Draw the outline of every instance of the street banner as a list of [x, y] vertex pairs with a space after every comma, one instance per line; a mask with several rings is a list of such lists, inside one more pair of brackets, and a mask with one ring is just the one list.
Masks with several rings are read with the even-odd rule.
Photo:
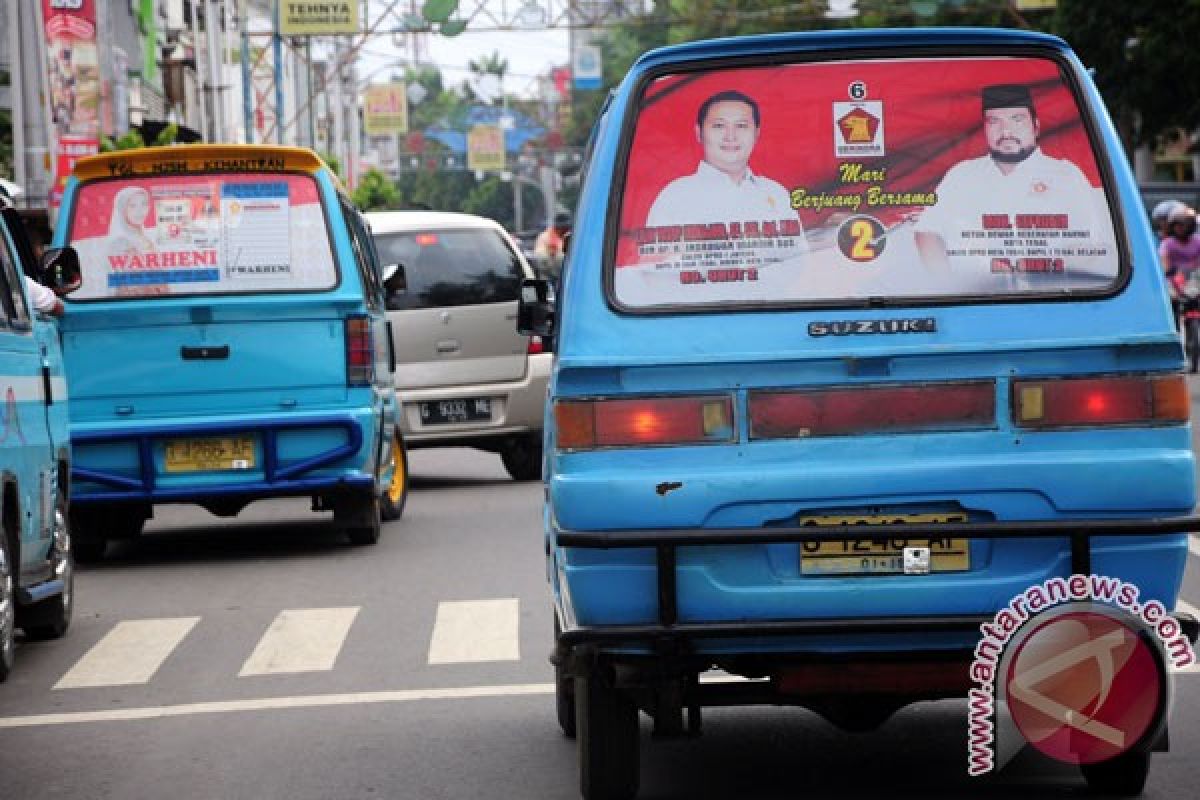
[[407, 109], [407, 86], [400, 81], [386, 84], [369, 86], [364, 90], [363, 105], [363, 128], [368, 135], [377, 135], [400, 134], [408, 132]]
[[505, 169], [505, 142], [503, 129], [498, 126], [480, 124], [473, 127], [469, 132], [467, 138], [468, 170], [497, 171]]
[[359, 32], [359, 21], [358, 0], [279, 0], [279, 31], [284, 36], [307, 35], [351, 34]]
[[645, 86], [628, 149], [613, 272], [616, 302], [631, 308], [810, 302], [866, 302], [872, 298], [943, 298], [1107, 291], [1119, 283], [1120, 255], [1112, 209], [1084, 111], [1058, 63], [1038, 57], [915, 57], [902, 59], [859, 59], [696, 71], [658, 77]]
[[67, 179], [79, 159], [97, 153], [99, 149], [100, 78], [97, 49], [95, 0], [41, 0], [46, 40], [47, 73], [49, 90], [47, 100], [54, 138], [54, 178], [48, 199], [49, 208], [53, 214], [60, 204]]
[[576, 47], [573, 58], [572, 69], [574, 88], [581, 90], [594, 90], [602, 88], [602, 53], [600, 47], [592, 44], [584, 44]]

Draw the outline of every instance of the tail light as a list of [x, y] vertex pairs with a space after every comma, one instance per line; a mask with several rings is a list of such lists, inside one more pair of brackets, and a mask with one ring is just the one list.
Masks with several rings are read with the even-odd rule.
[[530, 335], [527, 348], [527, 354], [532, 355], [546, 352], [542, 337], [537, 335]]
[[760, 439], [861, 434], [977, 429], [995, 426], [995, 385], [989, 381], [892, 387], [865, 387], [779, 392], [753, 392], [748, 399], [751, 439]]
[[1070, 379], [1014, 381], [1012, 390], [1015, 425], [1022, 428], [1041, 429], [1148, 424], [1180, 424], [1188, 421], [1190, 414], [1190, 398], [1184, 375], [1160, 376], [1129, 376]]
[[374, 379], [374, 346], [370, 320], [367, 316], [350, 316], [345, 321], [346, 370], [347, 386], [367, 386], [372, 384]]
[[699, 397], [668, 397], [573, 401], [559, 401], [554, 405], [559, 449], [590, 449], [602, 447], [651, 446], [716, 443], [732, 441], [734, 435], [731, 398], [722, 396], [703, 396]]

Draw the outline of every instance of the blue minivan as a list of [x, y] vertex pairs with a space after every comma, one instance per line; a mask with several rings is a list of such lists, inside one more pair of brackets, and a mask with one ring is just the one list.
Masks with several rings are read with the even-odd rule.
[[79, 560], [102, 559], [108, 541], [137, 536], [159, 503], [193, 503], [221, 517], [233, 516], [254, 499], [311, 496], [314, 510], [329, 511], [354, 544], [375, 544], [384, 520], [399, 517], [407, 491], [406, 462], [395, 422], [394, 353], [374, 248], [363, 220], [328, 167], [311, 151], [286, 147], [221, 145], [141, 149], [86, 158], [77, 165], [65, 193], [55, 241], [75, 247], [82, 265], [82, 285], [70, 298], [61, 326], [71, 398], [70, 421], [74, 455], [72, 520]]
[[68, 631], [74, 604], [74, 566], [68, 521], [71, 454], [67, 422], [67, 393], [56, 325], [36, 311], [26, 289], [27, 277], [56, 273], [63, 288], [79, 270], [70, 249], [46, 252], [38, 265], [19, 213], [7, 203], [7, 195], [0, 191], [0, 393], [0, 583], [0, 681], [5, 681], [13, 667], [16, 629], [22, 629], [27, 642], [61, 637]]
[[[554, 598], [558, 720], [576, 738], [584, 797], [631, 798], [638, 789], [639, 711], [651, 716], [657, 737], [698, 733], [704, 705], [804, 705], [850, 731], [874, 728], [912, 701], [968, 696], [973, 681], [1041, 672], [998, 673], [980, 636], [999, 629], [1013, 636], [1002, 666], [1039, 651], [1043, 627], [1008, 628], [1027, 594], [1041, 595], [1072, 576], [1121, 581], [1124, 613], [1145, 612], [1172, 654], [1189, 653], [1197, 623], [1174, 610], [1188, 553], [1186, 532], [1198, 529], [1188, 387], [1151, 232], [1119, 140], [1089, 74], [1062, 40], [1028, 32], [945, 29], [781, 34], [690, 43], [643, 54], [610, 97], [594, 129], [572, 243], [557, 299], [544, 282], [526, 281], [518, 313], [522, 332], [554, 337], [556, 357], [547, 403], [545, 451], [547, 573]], [[1136, 795], [1146, 779], [1151, 751], [1165, 749], [1166, 667], [1158, 646], [1136, 663], [1153, 667], [1126, 699], [1150, 686], [1144, 723], [1112, 750], [1089, 738], [1110, 706], [1042, 719], [1048, 700], [1017, 681], [1006, 701], [1027, 742], [1078, 765], [1093, 790]], [[1116, 630], [1115, 648], [1141, 648], [1141, 633]], [[1105, 680], [1124, 679], [1122, 655]]]

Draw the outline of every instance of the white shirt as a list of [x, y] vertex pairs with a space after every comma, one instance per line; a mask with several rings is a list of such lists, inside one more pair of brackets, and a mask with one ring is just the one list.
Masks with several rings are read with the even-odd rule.
[[59, 302], [57, 296], [53, 291], [25, 275], [25, 281], [30, 300], [35, 310], [45, 314], [53, 313]]
[[[1038, 148], [1005, 175], [990, 155], [963, 161], [948, 170], [936, 190], [937, 203], [924, 211], [916, 222], [915, 231], [941, 235], [951, 264], [956, 271], [991, 272], [991, 258], [1062, 257], [1068, 268], [1086, 268], [1116, 274], [1117, 264], [1111, 221], [1104, 209], [1103, 191], [1093, 187], [1081, 170], [1070, 161], [1049, 157]], [[1066, 215], [1066, 227], [1022, 231], [1017, 215]], [[1096, 247], [1106, 248], [1106, 256], [1091, 254]], [[986, 225], [984, 215], [995, 215]], [[1006, 218], [1010, 227], [1007, 231], [1001, 220]]]
[[695, 173], [674, 180], [661, 191], [650, 209], [646, 223], [647, 227], [694, 224], [762, 222], [800, 219], [791, 205], [789, 192], [777, 182], [754, 174], [747, 169], [740, 184], [707, 162], [701, 161]]

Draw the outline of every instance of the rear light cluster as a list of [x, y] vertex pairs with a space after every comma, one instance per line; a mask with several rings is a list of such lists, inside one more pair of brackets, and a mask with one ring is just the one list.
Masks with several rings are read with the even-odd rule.
[[1181, 375], [1129, 376], [1050, 380], [1021, 380], [1013, 382], [1012, 397], [1015, 424], [1021, 428], [1042, 429], [1147, 424], [1167, 424], [1188, 422], [1190, 399], [1185, 378]]
[[576, 401], [559, 401], [555, 406], [558, 447], [562, 449], [586, 449], [605, 447], [700, 444], [732, 441], [734, 435], [731, 398], [725, 396], [703, 396], [699, 397], [669, 397]]
[[958, 430], [995, 427], [995, 385], [991, 382], [964, 383], [893, 387], [867, 387], [785, 392], [756, 392], [749, 395], [750, 438], [755, 439], [785, 438], [893, 432], [918, 432], [934, 430]]
[[345, 319], [346, 373], [347, 386], [370, 386], [374, 379], [374, 346], [370, 319], [365, 316], [352, 316]]
[[[991, 380], [935, 384], [850, 387], [789, 391], [751, 391], [747, 397], [750, 439], [770, 439], [988, 429], [997, 428], [996, 385]], [[1011, 401], [1014, 425], [1020, 429], [1032, 429], [1181, 424], [1189, 420], [1189, 393], [1183, 375], [1147, 376], [1143, 375], [1071, 379], [1017, 380], [1012, 383]], [[584, 450], [593, 448], [727, 443], [736, 440], [731, 396], [680, 396], [556, 401], [554, 408], [559, 449]]]

